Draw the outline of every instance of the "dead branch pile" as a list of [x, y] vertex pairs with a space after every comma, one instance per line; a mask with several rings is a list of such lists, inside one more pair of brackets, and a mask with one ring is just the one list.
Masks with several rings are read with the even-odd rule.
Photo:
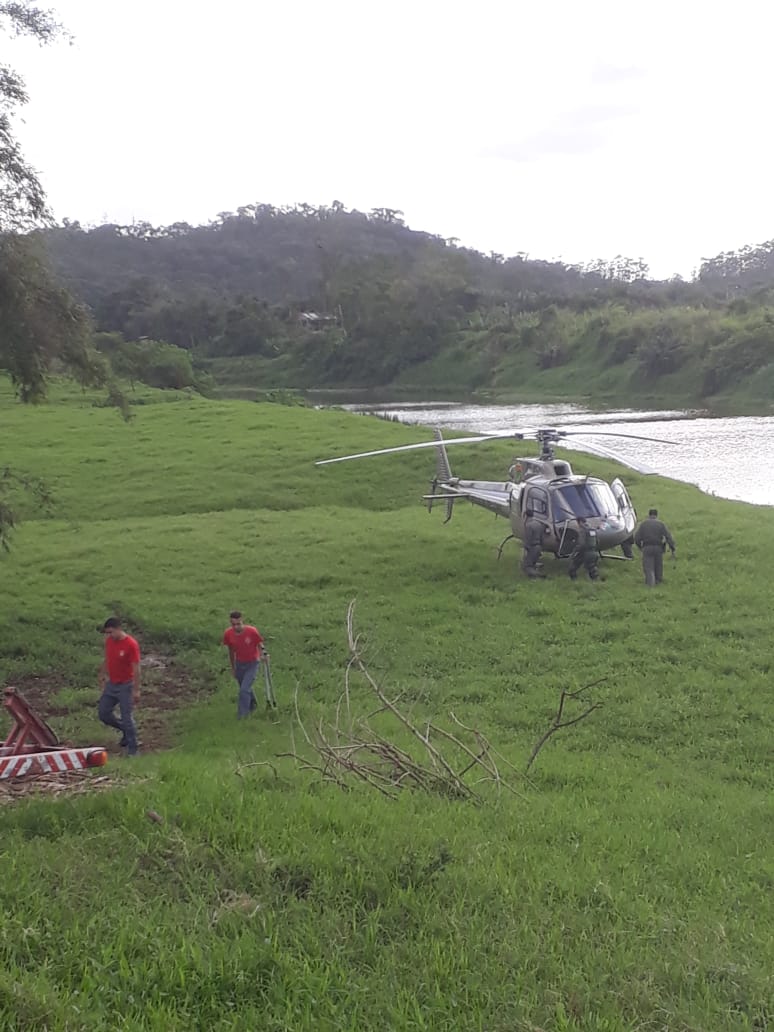
[[112, 787], [116, 783], [107, 775], [94, 776], [91, 771], [70, 771], [61, 773], [47, 773], [0, 781], [0, 805], [6, 804], [33, 796], [56, 797], [83, 794]]
[[[363, 658], [359, 635], [354, 632], [354, 600], [347, 611], [347, 638], [350, 658], [346, 669], [344, 689], [331, 723], [321, 719], [314, 729], [307, 728], [300, 716], [296, 692], [296, 720], [306, 744], [316, 755], [315, 760], [299, 755], [294, 742], [292, 752], [279, 755], [294, 757], [301, 769], [318, 772], [324, 780], [347, 790], [354, 781], [365, 782], [386, 797], [395, 798], [402, 789], [411, 788], [477, 803], [484, 801], [478, 787], [487, 783], [519, 795], [502, 777], [497, 763], [513, 768], [491, 745], [479, 730], [468, 726], [450, 712], [454, 732], [427, 721], [419, 728], [398, 705], [400, 697], [391, 700], [369, 670]], [[381, 705], [366, 717], [353, 717], [350, 684], [353, 671], [359, 672]], [[400, 746], [373, 728], [371, 721], [381, 713], [395, 719], [408, 734], [406, 746]]]

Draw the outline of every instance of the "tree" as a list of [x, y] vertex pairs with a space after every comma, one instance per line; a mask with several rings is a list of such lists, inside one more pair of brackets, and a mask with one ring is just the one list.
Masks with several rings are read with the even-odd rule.
[[68, 292], [53, 280], [34, 242], [24, 238], [7, 235], [0, 237], [0, 368], [9, 374], [23, 402], [38, 402], [45, 396], [47, 375], [52, 371], [67, 371], [86, 386], [103, 386], [107, 381], [107, 368], [93, 347], [90, 321], [85, 311]]
[[[0, 369], [9, 374], [22, 402], [37, 402], [45, 396], [47, 376], [56, 370], [70, 373], [85, 385], [108, 384], [107, 366], [91, 344], [91, 324], [85, 311], [51, 275], [40, 252], [40, 243], [22, 234], [51, 221], [42, 186], [30, 165], [26, 162], [13, 132], [13, 114], [28, 99], [23, 80], [11, 68], [0, 64]], [[0, 0], [0, 35], [27, 35], [45, 45], [65, 34], [51, 12], [28, 0]], [[39, 495], [46, 490], [33, 479], [6, 466], [0, 481], [0, 546], [7, 548], [9, 534], [16, 521], [13, 488], [20, 487]], [[124, 405], [123, 395], [109, 384], [109, 401]]]
[[[12, 116], [17, 108], [28, 101], [23, 80], [9, 67], [0, 64], [0, 369], [8, 372], [23, 402], [38, 402], [45, 394], [47, 375], [53, 370], [67, 371], [85, 385], [106, 384], [107, 368], [91, 344], [91, 326], [86, 312], [50, 274], [37, 241], [19, 234], [51, 221], [43, 189], [34, 172], [24, 159], [12, 130]], [[15, 36], [28, 35], [44, 46], [67, 34], [52, 12], [29, 0], [0, 0], [0, 34]]]
[[[0, 232], [28, 230], [48, 219], [48, 212], [43, 189], [34, 171], [25, 160], [13, 132], [12, 117], [17, 108], [25, 104], [28, 99], [24, 83], [20, 76], [6, 65], [0, 65]], [[28, 35], [45, 45], [64, 35], [64, 31], [51, 12], [27, 0], [0, 0], [0, 34], [15, 36]]]
[[[23, 80], [11, 69], [4, 65], [0, 67], [0, 368], [8, 372], [23, 402], [39, 401], [44, 395], [47, 375], [54, 367], [68, 371], [85, 384], [105, 384], [107, 369], [90, 344], [90, 324], [85, 311], [50, 275], [36, 242], [18, 235], [50, 220], [43, 189], [34, 172], [25, 160], [13, 134], [12, 117], [16, 109], [28, 100]], [[66, 34], [52, 13], [29, 0], [0, 0], [0, 33], [13, 36], [28, 35], [44, 46]]]

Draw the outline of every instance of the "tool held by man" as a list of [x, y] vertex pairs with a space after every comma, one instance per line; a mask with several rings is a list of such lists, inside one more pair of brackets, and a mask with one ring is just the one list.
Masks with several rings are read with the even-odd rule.
[[268, 708], [276, 709], [277, 705], [273, 687], [271, 672], [269, 652], [264, 649], [261, 659], [261, 663], [263, 667], [265, 687], [265, 695]]

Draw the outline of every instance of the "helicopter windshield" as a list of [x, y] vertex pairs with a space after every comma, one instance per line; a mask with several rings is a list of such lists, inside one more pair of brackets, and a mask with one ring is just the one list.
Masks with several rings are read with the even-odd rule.
[[555, 517], [568, 518], [606, 516], [617, 514], [618, 508], [615, 498], [609, 486], [605, 483], [583, 483], [563, 486], [557, 489], [554, 495], [554, 509]]

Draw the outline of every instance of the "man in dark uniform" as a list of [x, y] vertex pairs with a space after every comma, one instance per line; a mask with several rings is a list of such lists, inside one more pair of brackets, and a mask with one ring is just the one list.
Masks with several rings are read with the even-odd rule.
[[663, 566], [663, 554], [668, 544], [674, 558], [675, 554], [675, 544], [670, 532], [664, 523], [658, 519], [658, 510], [651, 507], [647, 519], [642, 521], [635, 532], [634, 540], [637, 547], [642, 551], [642, 564], [646, 586], [653, 586], [662, 582]]
[[578, 536], [570, 561], [569, 575], [571, 579], [576, 579], [578, 570], [583, 564], [591, 580], [597, 580], [599, 576], [598, 564], [599, 560], [599, 552], [596, 531], [588, 527], [584, 517], [578, 517]]
[[538, 569], [537, 565], [541, 557], [543, 537], [545, 532], [544, 524], [534, 516], [534, 509], [528, 508], [525, 513], [524, 536], [524, 544], [522, 567], [528, 578], [533, 579], [545, 576]]

